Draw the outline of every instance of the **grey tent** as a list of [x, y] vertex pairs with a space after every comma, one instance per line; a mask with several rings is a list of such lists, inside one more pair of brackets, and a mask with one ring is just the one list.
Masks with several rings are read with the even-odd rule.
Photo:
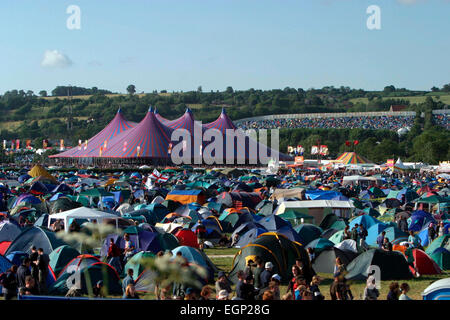
[[66, 244], [64, 241], [56, 237], [55, 233], [46, 228], [42, 227], [37, 227], [33, 227], [27, 228], [20, 234], [16, 238], [11, 244], [5, 254], [6, 255], [14, 251], [21, 251], [29, 254], [33, 245], [37, 248], [42, 248], [46, 254], [50, 254], [54, 249], [58, 247]]
[[324, 250], [317, 256], [315, 258], [312, 262], [312, 266], [315, 271], [321, 273], [334, 273], [334, 267], [336, 262], [336, 258], [340, 258], [343, 264], [346, 266], [355, 258], [359, 255], [349, 250], [342, 250], [334, 247], [329, 249]]
[[402, 280], [411, 279], [412, 277], [406, 258], [401, 252], [395, 251], [386, 251], [379, 249], [371, 249], [357, 256], [347, 267], [348, 274], [346, 276], [347, 279], [358, 280], [365, 280], [368, 276], [368, 270], [370, 266], [379, 266], [381, 273], [381, 280]]

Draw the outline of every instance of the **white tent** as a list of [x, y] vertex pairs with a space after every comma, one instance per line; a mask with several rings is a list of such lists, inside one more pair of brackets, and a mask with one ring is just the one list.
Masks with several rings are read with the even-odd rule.
[[347, 239], [333, 246], [341, 250], [347, 250], [356, 253], [358, 252], [357, 248], [357, 244], [355, 240], [349, 239]]
[[52, 219], [53, 220], [63, 219], [64, 221], [65, 232], [69, 232], [69, 225], [68, 221], [71, 219], [86, 219], [90, 221], [96, 220], [98, 223], [102, 223], [104, 219], [115, 219], [116, 223], [116, 228], [118, 228], [118, 222], [119, 216], [109, 213], [89, 208], [85, 207], [80, 207], [74, 209], [62, 212], [55, 214], [49, 215], [48, 220], [48, 227], [50, 227]]

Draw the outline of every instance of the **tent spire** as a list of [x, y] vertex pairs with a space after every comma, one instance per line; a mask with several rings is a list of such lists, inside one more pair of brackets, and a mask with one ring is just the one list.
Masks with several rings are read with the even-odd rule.
[[152, 112], [150, 113], [154, 112], [154, 110], [152, 106], [150, 104], [148, 111], [148, 112]]

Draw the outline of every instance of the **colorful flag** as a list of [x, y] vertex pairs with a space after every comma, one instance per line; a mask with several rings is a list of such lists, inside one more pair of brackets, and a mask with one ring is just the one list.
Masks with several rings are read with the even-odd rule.
[[6, 149], [6, 145], [7, 141], [5, 140], [3, 140], [3, 149]]
[[48, 141], [49, 140], [45, 139], [43, 141], [43, 149], [46, 149], [48, 145]]
[[139, 146], [137, 146], [137, 157], [141, 156], [140, 155], [141, 147]]
[[297, 148], [297, 153], [301, 155], [303, 155], [304, 151], [304, 147], [303, 149], [302, 145], [298, 145]]
[[64, 150], [64, 139], [61, 139], [60, 142], [60, 149], [61, 151]]
[[169, 143], [168, 150], [168, 154], [171, 154], [173, 145], [171, 144], [173, 143]]
[[314, 155], [319, 153], [319, 147], [317, 146], [312, 146], [311, 151], [311, 155]]
[[358, 140], [354, 140], [354, 142], [353, 142], [355, 146], [360, 143], [359, 142]]
[[293, 148], [294, 149], [292, 146], [288, 146], [287, 151], [288, 149], [288, 153], [293, 153], [294, 152]]
[[16, 141], [16, 150], [19, 150], [20, 148], [20, 141], [18, 138]]
[[320, 154], [323, 155], [327, 155], [329, 154], [328, 147], [325, 145], [321, 145], [320, 148]]
[[86, 150], [88, 145], [88, 140], [85, 140], [84, 150]]
[[351, 142], [349, 141], [347, 141], [345, 142], [346, 146], [351, 146]]
[[156, 169], [154, 169], [152, 173], [149, 177], [155, 180], [155, 182], [160, 182], [158, 181], [165, 182], [170, 178], [167, 176], [162, 174]]
[[101, 145], [99, 151], [99, 155], [101, 158], [102, 155], [103, 149]]
[[388, 159], [387, 162], [387, 166], [390, 167], [394, 167], [394, 159]]
[[107, 146], [107, 140], [104, 141], [103, 150], [106, 150]]
[[82, 140], [79, 140], [78, 143], [78, 150], [81, 150], [82, 146]]
[[31, 140], [26, 140], [26, 149], [31, 149]]

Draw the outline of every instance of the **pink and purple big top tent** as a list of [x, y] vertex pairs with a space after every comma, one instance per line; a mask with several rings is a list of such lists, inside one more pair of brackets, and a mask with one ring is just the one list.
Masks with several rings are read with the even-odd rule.
[[100, 151], [100, 147], [108, 149], [110, 142], [113, 138], [130, 129], [134, 127], [136, 123], [127, 121], [124, 116], [121, 109], [119, 108], [115, 116], [109, 124], [101, 131], [90, 139], [88, 140], [87, 145], [83, 142], [81, 146], [74, 147], [57, 155], [49, 156], [55, 158], [89, 157], [98, 156]]
[[105, 158], [141, 158], [164, 159], [168, 159], [169, 157], [168, 150], [171, 139], [171, 134], [173, 129], [168, 127], [163, 124], [156, 118], [152, 108], [150, 107], [144, 119], [132, 129], [126, 131], [112, 139], [110, 143], [111, 147], [106, 150], [101, 156]]

